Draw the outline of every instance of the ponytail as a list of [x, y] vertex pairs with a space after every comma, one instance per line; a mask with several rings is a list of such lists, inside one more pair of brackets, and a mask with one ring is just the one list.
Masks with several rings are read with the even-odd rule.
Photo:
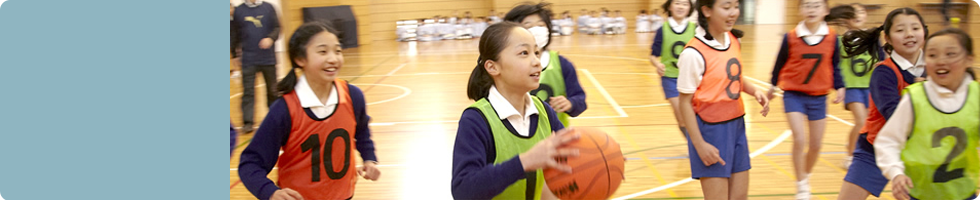
[[879, 46], [880, 36], [885, 26], [880, 26], [873, 29], [863, 30], [859, 29], [855, 30], [847, 31], [842, 38], [842, 42], [844, 46], [846, 54], [844, 57], [848, 58], [865, 53], [866, 51], [871, 56], [873, 60], [881, 60], [884, 58], [878, 58], [878, 53], [876, 52], [886, 51], [886, 53], [890, 53], [892, 49], [891, 45], [886, 43], [884, 47]]
[[295, 71], [297, 67], [292, 67], [284, 78], [277, 83], [277, 87], [278, 95], [284, 95], [293, 91], [298, 81], [297, 79], [298, 79]]
[[468, 82], [467, 93], [468, 98], [476, 101], [480, 99], [488, 97], [489, 93], [489, 89], [494, 85], [494, 81], [490, 75], [484, 67], [485, 60], [479, 59], [476, 67], [472, 71]]
[[[703, 28], [705, 33], [704, 38], [708, 40], [715, 40], [711, 34], [709, 30], [708, 20], [705, 16], [700, 8], [705, 6], [709, 8], [713, 8], [715, 0], [698, 0], [697, 3], [696, 9], [698, 9], [698, 24]], [[730, 31], [733, 36], [737, 38], [741, 38], [744, 36], [744, 32], [740, 30], [734, 28]]]

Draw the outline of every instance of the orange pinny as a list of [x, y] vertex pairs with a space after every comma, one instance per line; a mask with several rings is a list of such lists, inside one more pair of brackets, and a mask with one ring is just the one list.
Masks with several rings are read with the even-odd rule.
[[787, 38], [789, 50], [788, 58], [785, 65], [780, 70], [777, 86], [783, 90], [802, 92], [812, 96], [819, 96], [828, 94], [833, 87], [834, 76], [833, 75], [834, 68], [833, 57], [837, 40], [836, 33], [831, 29], [817, 45], [808, 45], [802, 38], [798, 36], [795, 30], [789, 32]]
[[694, 110], [703, 121], [711, 123], [719, 123], [735, 119], [744, 115], [744, 107], [740, 98], [740, 94], [742, 90], [742, 69], [740, 51], [740, 42], [730, 34], [725, 34], [731, 43], [728, 49], [716, 49], [706, 44], [696, 37], [691, 40], [686, 48], [692, 48], [700, 53], [704, 59], [705, 63], [705, 71], [702, 75], [702, 80], [694, 94], [692, 104]]
[[356, 174], [355, 162], [352, 162], [355, 148], [354, 137], [356, 130], [356, 120], [352, 102], [346, 81], [334, 80], [339, 101], [333, 114], [324, 119], [316, 119], [307, 113], [300, 103], [295, 91], [282, 95], [287, 104], [291, 119], [291, 128], [288, 140], [282, 148], [283, 152], [278, 159], [279, 177], [278, 184], [280, 188], [289, 188], [298, 192], [307, 199], [347, 199], [353, 196], [354, 186], [358, 178]]

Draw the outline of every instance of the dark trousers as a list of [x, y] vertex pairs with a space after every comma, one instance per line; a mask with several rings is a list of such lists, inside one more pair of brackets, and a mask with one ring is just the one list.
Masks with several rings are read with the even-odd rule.
[[264, 78], [266, 90], [267, 106], [271, 106], [271, 105], [277, 97], [276, 84], [276, 70], [275, 65], [251, 65], [242, 67], [242, 81], [243, 93], [241, 102], [241, 106], [244, 126], [253, 126], [254, 111], [254, 107], [255, 80], [257, 72], [261, 72]]

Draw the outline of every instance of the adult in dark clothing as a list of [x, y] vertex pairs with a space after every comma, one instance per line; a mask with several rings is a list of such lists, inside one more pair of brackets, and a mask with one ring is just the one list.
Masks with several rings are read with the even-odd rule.
[[242, 48], [241, 60], [243, 93], [241, 103], [244, 127], [243, 125], [242, 132], [247, 134], [253, 132], [255, 76], [257, 72], [261, 72], [265, 81], [267, 101], [269, 107], [277, 98], [278, 94], [275, 89], [276, 83], [276, 58], [273, 44], [280, 34], [280, 27], [277, 14], [274, 7], [259, 0], [247, 0], [234, 10], [232, 21], [232, 30], [238, 33], [232, 33], [233, 37], [231, 47], [233, 52], [238, 48]]

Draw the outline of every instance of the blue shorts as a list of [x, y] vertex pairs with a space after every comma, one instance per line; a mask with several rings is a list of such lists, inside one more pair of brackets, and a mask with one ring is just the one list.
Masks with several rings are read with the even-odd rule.
[[677, 78], [673, 78], [665, 77], [661, 76], [661, 85], [662, 85], [666, 100], [667, 99], [677, 97], [679, 96], [679, 92], [677, 89]]
[[864, 104], [865, 108], [869, 108], [869, 100], [870, 90], [867, 88], [847, 88], [846, 90], [845, 103], [845, 109], [847, 109], [847, 105], [855, 102]]
[[853, 153], [853, 159], [851, 164], [848, 169], [844, 179], [846, 181], [852, 183], [861, 187], [876, 197], [880, 197], [880, 195], [889, 180], [885, 178], [882, 172], [876, 164], [874, 146], [867, 141], [867, 134], [861, 134], [857, 140], [855, 149]]
[[826, 95], [818, 96], [811, 96], [803, 93], [791, 91], [786, 91], [783, 98], [785, 111], [786, 113], [795, 112], [799, 112], [805, 114], [810, 121], [825, 119], [826, 115]]
[[740, 117], [729, 121], [715, 124], [703, 122], [700, 117], [697, 117], [698, 125], [704, 140], [713, 145], [719, 150], [720, 157], [726, 162], [726, 166], [719, 163], [712, 164], [711, 166], [705, 166], [702, 162], [688, 136], [688, 145], [692, 178], [697, 179], [704, 177], [721, 177], [728, 178], [734, 173], [745, 171], [751, 169], [749, 153], [745, 131], [744, 117]]

